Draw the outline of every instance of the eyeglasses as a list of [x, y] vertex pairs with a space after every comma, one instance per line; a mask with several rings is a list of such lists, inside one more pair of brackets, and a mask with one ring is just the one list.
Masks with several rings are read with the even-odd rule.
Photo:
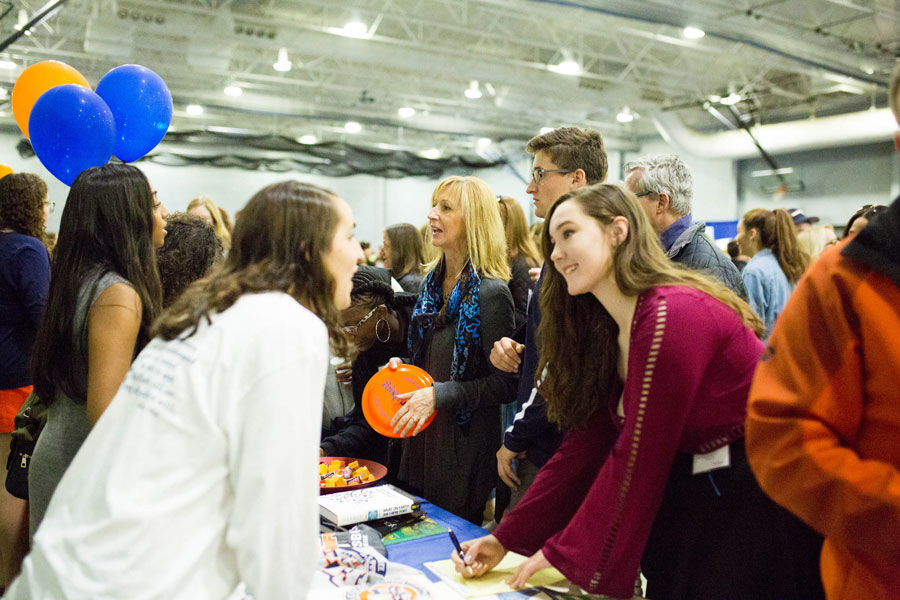
[[347, 326], [343, 327], [346, 333], [352, 336], [356, 336], [359, 328], [373, 316], [380, 306], [381, 305], [377, 305], [371, 309], [355, 326]]
[[650, 195], [654, 193], [653, 191], [647, 191], [640, 193], [634, 195], [639, 198], [641, 197], [644, 197]]
[[564, 169], [544, 169], [540, 167], [535, 167], [532, 171], [532, 180], [536, 185], [540, 185], [545, 174], [550, 173], [561, 173], [566, 174], [571, 173], [575, 171], [575, 169], [570, 170]]

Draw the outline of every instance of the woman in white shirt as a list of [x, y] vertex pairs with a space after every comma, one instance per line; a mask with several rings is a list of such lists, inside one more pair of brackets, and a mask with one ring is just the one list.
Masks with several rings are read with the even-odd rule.
[[256, 194], [242, 211], [226, 263], [190, 287], [154, 325], [154, 338], [136, 360], [112, 402], [93, 429], [58, 485], [19, 577], [5, 598], [73, 598], [170, 599], [225, 598], [243, 581], [257, 600], [306, 598], [317, 551], [317, 462], [320, 419], [329, 341], [336, 355], [349, 356], [353, 352], [339, 325], [339, 311], [349, 305], [352, 276], [362, 255], [349, 206], [333, 193], [311, 185], [290, 181], [268, 186]]

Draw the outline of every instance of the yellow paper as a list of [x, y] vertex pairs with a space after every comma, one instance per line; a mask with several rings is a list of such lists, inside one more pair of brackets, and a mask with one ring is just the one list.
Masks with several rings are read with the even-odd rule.
[[[462, 578], [455, 570], [455, 566], [451, 559], [425, 563], [426, 567], [446, 582], [459, 594], [465, 598], [473, 598], [487, 596], [512, 591], [506, 583], [514, 574], [520, 564], [528, 558], [524, 556], [510, 552], [504, 558], [496, 567], [479, 578], [467, 579]], [[535, 573], [529, 578], [526, 587], [536, 587], [552, 585], [565, 580], [565, 576], [555, 568], [546, 568]]]

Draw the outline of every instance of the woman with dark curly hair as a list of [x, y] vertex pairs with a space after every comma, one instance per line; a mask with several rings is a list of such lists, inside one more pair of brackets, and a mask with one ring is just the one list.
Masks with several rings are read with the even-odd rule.
[[406, 342], [407, 330], [416, 298], [415, 294], [395, 293], [390, 284], [391, 272], [387, 269], [362, 265], [353, 276], [353, 288], [351, 292], [351, 304], [340, 313], [343, 329], [356, 345], [359, 353], [353, 363], [349, 374], [354, 406], [342, 419], [334, 419], [323, 432], [320, 455], [347, 456], [385, 462], [389, 440], [372, 429], [362, 413], [362, 395], [368, 381], [391, 357], [407, 355]]
[[224, 255], [223, 246], [212, 226], [199, 217], [184, 213], [175, 213], [166, 218], [166, 229], [167, 233], [163, 246], [157, 250], [157, 263], [163, 291], [163, 308], [168, 307], [181, 295], [192, 282], [206, 275], [211, 267], [222, 260]]
[[[37, 175], [27, 173], [13, 173], [0, 180], [0, 462], [6, 464], [13, 428], [13, 419], [32, 389], [32, 378], [28, 368], [35, 336], [47, 297], [50, 277], [49, 255], [41, 241], [44, 227], [44, 207], [48, 192], [47, 184]], [[0, 493], [0, 587], [8, 584], [17, 571], [27, 545], [19, 541], [19, 531], [25, 521], [26, 503], [2, 489]]]

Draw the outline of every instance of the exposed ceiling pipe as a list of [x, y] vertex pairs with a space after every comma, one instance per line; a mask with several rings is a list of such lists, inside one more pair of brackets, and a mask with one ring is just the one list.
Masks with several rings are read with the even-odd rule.
[[[774, 154], [853, 145], [891, 140], [898, 124], [889, 108], [826, 117], [759, 126], [751, 129], [759, 142], [769, 152]], [[671, 113], [655, 113], [652, 117], [656, 129], [667, 142], [692, 155], [707, 158], [745, 159], [758, 156], [758, 149], [742, 129], [712, 133], [702, 133], [686, 127], [679, 117]]]

